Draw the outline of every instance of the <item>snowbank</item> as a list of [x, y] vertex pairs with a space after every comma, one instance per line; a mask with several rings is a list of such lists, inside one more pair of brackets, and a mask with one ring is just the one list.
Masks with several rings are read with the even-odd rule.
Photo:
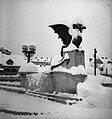
[[78, 91], [78, 95], [83, 98], [83, 101], [82, 106], [85, 106], [89, 108], [99, 107], [112, 108], [112, 101], [111, 103], [112, 97], [112, 88], [103, 87], [101, 84], [102, 81], [103, 83], [104, 77], [100, 76], [88, 75], [88, 76], [87, 80], [83, 83], [79, 83], [77, 87]]
[[99, 77], [92, 75], [88, 75], [88, 76], [87, 80], [83, 83], [79, 83], [77, 88], [80, 89], [87, 90], [92, 92], [97, 93], [102, 91], [104, 87], [99, 83], [98, 83], [97, 79], [98, 80], [97, 78]]
[[83, 65], [80, 65], [77, 67], [74, 66], [69, 69], [69, 72], [74, 75], [77, 74], [82, 74], [87, 75], [86, 71]]
[[73, 75], [79, 74], [86, 75], [87, 75], [86, 71], [83, 65], [80, 65], [76, 67], [74, 66], [73, 65], [70, 69], [66, 69], [66, 68], [61, 66], [54, 69], [53, 71], [57, 71], [58, 72], [59, 71], [69, 73]]
[[71, 42], [69, 46], [68, 47], [63, 49], [64, 52], [70, 51], [77, 50], [81, 51], [84, 50], [82, 46], [81, 46], [78, 48]]
[[96, 76], [92, 75], [88, 75], [87, 80], [83, 83], [79, 83], [77, 87], [79, 91], [80, 90], [86, 90], [93, 93], [101, 93], [99, 94], [103, 93], [107, 93], [107, 90], [110, 90], [112, 88], [109, 88], [102, 86], [102, 83], [111, 83], [112, 85], [112, 79], [110, 77], [106, 77], [101, 75]]

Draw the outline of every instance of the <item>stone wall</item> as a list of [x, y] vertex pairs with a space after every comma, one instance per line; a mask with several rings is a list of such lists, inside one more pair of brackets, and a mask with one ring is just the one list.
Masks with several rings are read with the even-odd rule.
[[48, 93], [53, 93], [55, 89], [55, 85], [53, 81], [54, 81], [53, 77], [54, 79], [53, 75], [52, 75], [48, 73], [49, 74], [41, 73], [33, 73], [31, 74], [22, 75], [20, 76], [21, 80], [21, 87], [26, 88], [24, 89], [37, 92]]
[[80, 82], [84, 82], [86, 78], [86, 75], [73, 75], [69, 73], [61, 72], [52, 72], [48, 73], [41, 73], [29, 74], [21, 76], [21, 86], [27, 90], [38, 92], [47, 93], [51, 93], [56, 92], [56, 93], [60, 92], [65, 93], [77, 94], [77, 84]]

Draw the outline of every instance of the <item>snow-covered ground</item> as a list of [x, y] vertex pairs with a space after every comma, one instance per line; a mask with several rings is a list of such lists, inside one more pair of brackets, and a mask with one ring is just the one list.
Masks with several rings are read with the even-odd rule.
[[[27, 119], [36, 118], [34, 119], [40, 118], [47, 119], [45, 118], [52, 119], [71, 119], [69, 118], [76, 119], [111, 119], [112, 117], [112, 88], [103, 87], [101, 84], [104, 80], [108, 79], [108, 81], [112, 79], [109, 79], [106, 77], [98, 75], [99, 76], [88, 75], [88, 76], [87, 80], [83, 83], [79, 83], [78, 86], [78, 93], [81, 98], [82, 96], [82, 101], [72, 105], [66, 105], [54, 102], [39, 98], [26, 95], [20, 94], [15, 93], [2, 90], [0, 90], [0, 119], [10, 119], [14, 118], [18, 119], [23, 118]], [[18, 113], [17, 114], [19, 115], [10, 114], [9, 112], [29, 112], [33, 114], [31, 115], [22, 115]], [[7, 110], [4, 112], [2, 111]], [[5, 112], [9, 111], [8, 113]]]

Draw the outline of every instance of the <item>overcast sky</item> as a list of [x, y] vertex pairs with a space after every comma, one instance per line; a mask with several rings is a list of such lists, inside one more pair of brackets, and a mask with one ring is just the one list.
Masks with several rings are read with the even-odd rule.
[[39, 57], [42, 56], [47, 57], [45, 56], [52, 57], [60, 53], [61, 46], [62, 44], [61, 40], [58, 40], [58, 36], [54, 33], [52, 29], [48, 27], [48, 25], [60, 22], [61, 21], [66, 21], [70, 23], [70, 25], [75, 16], [81, 16], [87, 28], [83, 33], [83, 39], [82, 46], [85, 50], [86, 54], [86, 57], [91, 57], [93, 54], [93, 49], [96, 48], [99, 56], [106, 56], [110, 58], [112, 58], [112, 25], [112, 4], [111, 0], [0, 0], [0, 47], [3, 46], [7, 48], [11, 51], [12, 51], [12, 54], [22, 54], [21, 51], [22, 44], [25, 42], [35, 42], [37, 46], [37, 54]]

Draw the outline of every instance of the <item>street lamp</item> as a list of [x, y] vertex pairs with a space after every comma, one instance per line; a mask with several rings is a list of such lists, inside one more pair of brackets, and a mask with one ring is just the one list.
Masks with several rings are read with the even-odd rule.
[[31, 44], [32, 45], [24, 44], [26, 45], [22, 45], [22, 53], [24, 53], [24, 54], [27, 58], [27, 63], [31, 62], [30, 61], [30, 58], [34, 56], [36, 50], [36, 46]]

